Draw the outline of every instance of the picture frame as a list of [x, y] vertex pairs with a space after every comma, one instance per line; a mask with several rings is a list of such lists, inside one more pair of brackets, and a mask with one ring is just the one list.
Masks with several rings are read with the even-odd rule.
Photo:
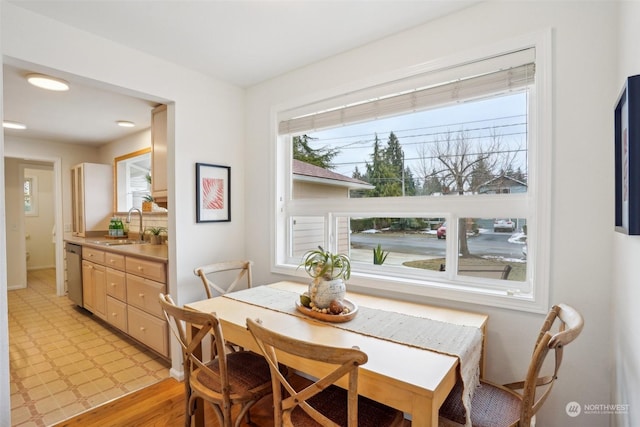
[[640, 235], [640, 75], [636, 75], [627, 78], [617, 101], [614, 114], [615, 136], [615, 231], [630, 235]]
[[227, 222], [231, 221], [231, 191], [230, 166], [201, 163], [196, 163], [196, 223], [211, 222]]

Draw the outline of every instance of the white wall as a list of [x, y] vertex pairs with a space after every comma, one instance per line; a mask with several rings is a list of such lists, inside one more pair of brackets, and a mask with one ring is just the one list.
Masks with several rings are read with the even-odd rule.
[[75, 144], [67, 144], [41, 140], [13, 137], [5, 137], [5, 157], [30, 160], [48, 161], [52, 162], [59, 158], [61, 163], [63, 223], [70, 226], [72, 220], [71, 205], [71, 176], [70, 171], [72, 166], [84, 162], [99, 162], [98, 152], [95, 148], [83, 146]]
[[[10, 425], [11, 412], [9, 380], [10, 382], [9, 363], [8, 326], [8, 313], [7, 298], [0, 298], [0, 332], [0, 425]], [[0, 292], [3, 296], [7, 289], [7, 277], [6, 272], [7, 262], [6, 239], [0, 237]], [[4, 177], [5, 173], [5, 168], [4, 161], [0, 161], [0, 230], [5, 230], [6, 225], [5, 208], [5, 181]], [[0, 133], [0, 159], [4, 159], [4, 133]], [[3, 105], [3, 97], [0, 95], [0, 114], [4, 118]], [[0, 2], [0, 23], [4, 17], [3, 9]], [[1, 30], [0, 33], [0, 47], [3, 43], [3, 38]], [[3, 72], [0, 68], [0, 77], [3, 77]], [[0, 87], [0, 94], [3, 92]]]
[[[123, 138], [110, 142], [98, 148], [100, 159], [99, 163], [112, 164], [115, 158], [140, 150], [147, 148], [151, 148], [151, 129], [147, 128]], [[151, 115], [151, 108], [149, 113]]]
[[[612, 267], [613, 277], [612, 285], [614, 293], [613, 306], [613, 352], [615, 371], [613, 375], [614, 388], [612, 393], [611, 402], [629, 405], [629, 414], [614, 416], [616, 426], [634, 427], [640, 425], [640, 335], [636, 327], [640, 324], [640, 311], [637, 306], [640, 301], [640, 271], [637, 266], [640, 255], [640, 236], [627, 236], [613, 232], [614, 237], [613, 244], [613, 256], [614, 262]], [[615, 80], [618, 90], [622, 88], [625, 79], [629, 76], [640, 74], [640, 47], [638, 43], [640, 36], [640, 2], [621, 2], [618, 53], [619, 57], [618, 64], [619, 68]]]
[[34, 186], [35, 196], [37, 199], [37, 215], [24, 215], [27, 260], [27, 270], [31, 270], [49, 268], [55, 268], [55, 246], [53, 241], [54, 215], [55, 210], [54, 197], [54, 176], [53, 165], [32, 165], [23, 163], [24, 173], [24, 177], [34, 177], [38, 184]]
[[24, 237], [24, 205], [19, 202], [23, 199], [23, 190], [21, 186], [21, 178], [20, 161], [17, 159], [4, 159], [3, 163], [5, 168], [4, 178], [5, 182], [5, 195], [4, 199], [6, 210], [6, 224], [5, 237], [8, 247], [13, 249], [7, 253], [7, 277], [7, 289], [13, 289], [26, 288], [27, 284], [26, 265], [25, 253], [26, 249], [26, 243]]
[[[244, 138], [244, 92], [239, 88], [192, 71], [43, 17], [3, 1], [0, 5], [2, 22], [0, 26], [3, 55], [19, 60], [42, 65], [138, 93], [148, 95], [149, 99], [169, 103], [169, 111], [175, 111], [174, 138], [169, 138], [168, 154], [169, 234], [172, 238], [169, 248], [169, 291], [181, 304], [200, 298], [204, 293], [197, 277], [193, 275], [193, 268], [216, 259], [229, 258], [240, 258], [244, 256]], [[197, 161], [231, 166], [232, 194], [232, 221], [227, 223], [195, 224], [195, 165]], [[6, 353], [1, 353], [0, 379], [8, 379]], [[3, 393], [0, 399], [0, 414], [9, 412], [8, 393]], [[5, 292], [6, 284], [0, 282], [0, 294]], [[0, 348], [6, 348], [7, 344], [5, 339], [0, 344]], [[175, 355], [176, 368], [180, 358]]]
[[[610, 298], [612, 237], [611, 233], [613, 172], [612, 167], [612, 105], [619, 88], [615, 72], [617, 37], [611, 30], [617, 26], [617, 5], [613, 2], [484, 2], [471, 8], [290, 73], [249, 89], [247, 96], [247, 142], [247, 212], [256, 213], [246, 217], [247, 256], [255, 261], [254, 281], [263, 283], [283, 278], [270, 273], [270, 231], [274, 224], [270, 219], [273, 195], [271, 184], [265, 177], [273, 171], [273, 161], [265, 163], [266, 153], [273, 153], [272, 123], [272, 107], [295, 100], [302, 103], [325, 91], [352, 87], [370, 77], [444, 57], [540, 30], [553, 28], [554, 48], [553, 163], [548, 165], [548, 173], [552, 173], [550, 296], [551, 303], [564, 302], [575, 306], [585, 317], [586, 325], [580, 338], [566, 350], [559, 380], [538, 417], [538, 426], [560, 426], [601, 427], [610, 424], [608, 415], [584, 415], [574, 418], [567, 417], [565, 406], [572, 401], [588, 404], [610, 404]], [[424, 301], [489, 313], [487, 377], [500, 383], [523, 379], [532, 348], [543, 319], [540, 315], [446, 301]]]

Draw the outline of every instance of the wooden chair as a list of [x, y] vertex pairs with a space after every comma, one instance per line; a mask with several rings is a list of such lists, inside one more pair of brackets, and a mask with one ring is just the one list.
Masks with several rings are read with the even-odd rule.
[[[251, 406], [264, 396], [271, 393], [270, 369], [262, 356], [246, 351], [240, 351], [228, 354], [224, 350], [224, 339], [218, 319], [215, 315], [186, 309], [176, 306], [169, 295], [160, 294], [160, 303], [172, 331], [178, 340], [182, 350], [185, 388], [185, 427], [189, 427], [198, 397], [210, 403], [221, 427], [239, 426], [244, 416], [248, 419]], [[215, 355], [210, 361], [205, 361], [199, 354], [203, 339], [211, 334], [213, 335], [211, 346], [216, 348]], [[200, 328], [190, 340], [186, 328], [196, 324]], [[234, 424], [232, 418], [231, 409], [235, 404], [241, 407]]]
[[[242, 282], [242, 279], [246, 277], [246, 284], [249, 289], [252, 284], [252, 279], [251, 270], [253, 261], [228, 261], [222, 262], [214, 263], [194, 269], [194, 274], [200, 277], [204, 285], [208, 299], [213, 297], [212, 290], [216, 291], [221, 295], [233, 291], [238, 284]], [[237, 271], [237, 274], [232, 282], [226, 285], [218, 285], [211, 279], [211, 275], [222, 273], [229, 271]]]
[[[552, 307], [544, 322], [536, 342], [525, 381], [499, 385], [481, 380], [481, 386], [475, 389], [471, 405], [471, 420], [474, 427], [490, 426], [495, 427], [509, 426], [530, 427], [535, 415], [548, 396], [556, 379], [561, 364], [564, 346], [572, 342], [580, 333], [584, 324], [582, 316], [573, 308], [563, 303]], [[465, 411], [461, 401], [462, 386], [458, 383], [440, 408], [440, 427], [465, 425]], [[540, 377], [541, 368], [550, 350], [555, 350], [555, 367], [552, 375]], [[558, 324], [557, 332], [551, 331], [554, 323]], [[541, 394], [536, 397], [539, 386]], [[514, 391], [523, 389], [522, 394]]]
[[[265, 357], [271, 369], [274, 406], [274, 426], [301, 427], [313, 426], [332, 427], [368, 427], [401, 426], [404, 418], [403, 413], [387, 406], [357, 395], [358, 375], [358, 367], [367, 362], [367, 355], [356, 348], [331, 347], [314, 343], [297, 340], [266, 329], [257, 321], [247, 319], [247, 326]], [[275, 351], [294, 355], [307, 359], [333, 365], [336, 368], [323, 377], [301, 390], [296, 390], [287, 379], [278, 370], [278, 358]], [[343, 376], [348, 376], [348, 391], [333, 384]]]

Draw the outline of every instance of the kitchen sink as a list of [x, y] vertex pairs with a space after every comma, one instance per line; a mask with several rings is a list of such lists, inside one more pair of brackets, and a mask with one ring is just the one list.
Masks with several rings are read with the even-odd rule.
[[147, 242], [142, 241], [138, 240], [126, 239], [118, 239], [116, 240], [104, 240], [94, 241], [93, 243], [105, 246], [118, 246], [123, 245], [142, 244], [146, 244]]

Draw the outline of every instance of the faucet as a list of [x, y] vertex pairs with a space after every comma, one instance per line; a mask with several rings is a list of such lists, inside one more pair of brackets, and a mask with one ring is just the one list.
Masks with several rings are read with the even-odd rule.
[[127, 217], [126, 222], [128, 225], [131, 221], [131, 214], [134, 210], [138, 212], [139, 220], [139, 232], [138, 239], [143, 242], [143, 222], [142, 213], [140, 209], [134, 207], [129, 210], [128, 213]]

